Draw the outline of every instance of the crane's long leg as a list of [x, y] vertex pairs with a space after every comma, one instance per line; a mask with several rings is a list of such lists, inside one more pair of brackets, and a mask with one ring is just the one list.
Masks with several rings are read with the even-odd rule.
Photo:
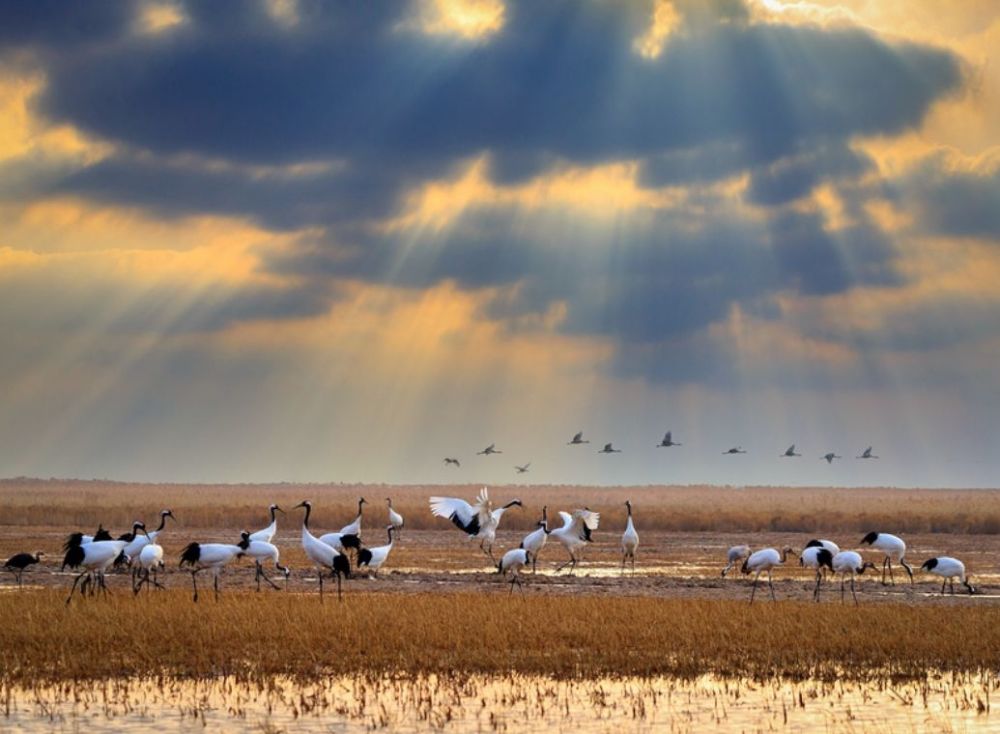
[[109, 595], [109, 591], [106, 585], [104, 572], [98, 572], [98, 585], [103, 594], [105, 598]]
[[571, 564], [575, 564], [576, 559], [574, 554], [570, 550], [569, 554], [570, 556], [570, 560], [561, 565], [557, 568], [555, 572], [557, 573], [564, 569], [567, 566]]
[[318, 571], [319, 581], [319, 586], [321, 605], [323, 602], [323, 594], [324, 592], [323, 587], [323, 583], [322, 570]]
[[628, 556], [627, 552], [622, 551], [624, 552], [623, 553], [620, 571], [620, 575], [624, 575], [625, 567]]
[[336, 574], [337, 582], [338, 602], [342, 602], [342, 580], [341, 575], [338, 571]]
[[634, 578], [635, 574], [635, 569], [636, 557], [635, 553], [632, 553], [631, 558], [631, 565], [632, 575]]
[[768, 581], [770, 592], [772, 597], [772, 601], [776, 601], [776, 599], [773, 587], [771, 570], [769, 568], [768, 573]]
[[220, 594], [218, 582], [219, 578], [218, 571], [217, 569], [213, 575], [213, 580], [214, 596], [216, 601], [218, 602]]
[[761, 572], [759, 570], [754, 578], [752, 586], [752, 591], [750, 601], [751, 606], [754, 600], [757, 583]]
[[277, 590], [280, 588], [268, 577], [260, 564], [258, 564], [258, 573], [259, 575], [257, 583], [257, 587], [259, 592], [260, 584], [260, 578], [263, 578], [273, 589]]
[[[90, 572], [86, 571], [77, 576], [74, 581], [70, 594], [67, 598], [66, 603], [68, 605], [72, 598], [73, 594], [77, 587], [78, 582], [86, 575]], [[81, 590], [81, 596], [83, 593]]]
[[856, 595], [855, 586], [855, 577], [852, 573], [851, 580], [851, 587], [852, 593], [856, 607], [858, 604], [858, 600]]
[[955, 593], [954, 583], [953, 578], [951, 581], [950, 579], [950, 584], [951, 594], [954, 595]]
[[193, 601], [196, 603], [198, 600], [198, 591], [196, 581], [196, 574], [198, 573], [198, 569], [196, 569], [191, 572], [192, 577], [193, 591]]
[[22, 588], [22, 584], [23, 570], [19, 571], [21, 572], [15, 572], [17, 583], [18, 588]]
[[153, 583], [156, 588], [163, 590], [165, 590], [165, 586], [158, 581], [158, 571], [154, 569], [153, 572]]
[[724, 578], [732, 567], [733, 566], [733, 562], [729, 562], [726, 566], [722, 571], [721, 576]]
[[842, 575], [841, 582], [841, 600], [843, 604], [845, 600], [845, 592], [846, 576]]
[[890, 580], [893, 586], [895, 585], [893, 573], [892, 568], [892, 564], [891, 559], [887, 556], [887, 562]]
[[820, 585], [822, 578], [822, 576], [819, 570], [817, 570], [816, 577], [816, 583], [814, 591], [814, 599], [817, 603], [819, 601], [819, 597]]
[[883, 585], [886, 585], [886, 565], [888, 562], [888, 557], [886, 556], [883, 560], [882, 573], [882, 577], [881, 581]]

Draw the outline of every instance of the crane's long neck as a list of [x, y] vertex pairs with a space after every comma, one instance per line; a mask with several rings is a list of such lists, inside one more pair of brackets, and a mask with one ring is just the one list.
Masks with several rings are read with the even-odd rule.
[[387, 527], [388, 541], [388, 545], [392, 546], [393, 542], [393, 531], [394, 529], [391, 525]]
[[271, 521], [273, 525], [274, 524], [276, 523], [276, 510], [277, 508], [271, 505], [270, 510]]
[[311, 505], [307, 504], [305, 506], [305, 515], [303, 521], [303, 527], [307, 531], [311, 512]]
[[789, 550], [790, 549], [786, 548], [782, 550], [781, 557], [781, 562], [782, 564], [786, 562], [789, 551]]
[[359, 519], [362, 516], [364, 500], [363, 501], [363, 497], [358, 503], [358, 515]]
[[161, 517], [159, 525], [155, 532], [158, 533], [164, 529], [167, 515], [161, 513]]

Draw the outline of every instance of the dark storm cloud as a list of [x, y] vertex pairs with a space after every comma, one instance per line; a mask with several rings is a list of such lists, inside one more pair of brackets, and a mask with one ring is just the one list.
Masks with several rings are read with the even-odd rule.
[[899, 183], [905, 201], [912, 203], [924, 228], [940, 234], [984, 238], [1000, 243], [1000, 161], [974, 170], [957, 170], [949, 164], [948, 156], [939, 154], [928, 157]]
[[[277, 257], [261, 260], [264, 270], [290, 278], [287, 290], [235, 293], [191, 320], [192, 328], [213, 328], [241, 319], [309, 315], [327, 307], [332, 290], [322, 284], [347, 278], [419, 289], [449, 280], [464, 288], [500, 290], [485, 315], [506, 322], [565, 303], [564, 333], [608, 336], [629, 354], [684, 342], [738, 306], [767, 315], [778, 291], [826, 296], [863, 284], [897, 282], [892, 244], [867, 221], [833, 234], [819, 218], [781, 209], [827, 182], [844, 186], [870, 171], [871, 163], [847, 144], [855, 136], [894, 134], [919, 124], [932, 103], [959, 86], [959, 60], [939, 48], [888, 42], [863, 29], [751, 24], [741, 2], [682, 3], [683, 26], [655, 60], [640, 57], [632, 46], [650, 19], [650, 3], [508, 2], [503, 28], [485, 40], [469, 41], [406, 30], [414, 7], [403, 3], [300, 3], [298, 24], [276, 23], [261, 3], [190, 3], [186, 21], [157, 36], [139, 36], [112, 18], [85, 51], [36, 34], [47, 85], [35, 106], [41, 114], [119, 144], [114, 156], [46, 185], [48, 191], [143, 207], [164, 216], [210, 213], [250, 217], [273, 229], [316, 228], [324, 231]], [[486, 154], [493, 183], [523, 181], [558, 166], [637, 160], [643, 187], [697, 187], [744, 173], [751, 179], [745, 203], [763, 208], [754, 218], [710, 191], [691, 208], [631, 215], [628, 228], [596, 231], [572, 218], [529, 217], [515, 207], [476, 207], [440, 231], [383, 230], [372, 224], [400, 210], [405, 193]], [[319, 162], [329, 170], [282, 174], [280, 165]], [[278, 173], [252, 173], [262, 165]]]

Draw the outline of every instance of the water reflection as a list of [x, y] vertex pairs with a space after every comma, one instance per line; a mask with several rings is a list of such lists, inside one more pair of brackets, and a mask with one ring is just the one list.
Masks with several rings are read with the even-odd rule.
[[333, 677], [306, 681], [271, 677], [250, 681], [225, 677], [204, 681], [168, 679], [121, 679], [94, 683], [76, 682], [30, 687], [0, 686], [0, 730], [21, 732], [68, 731], [144, 731], [153, 726], [164, 732], [213, 731], [332, 731], [349, 733], [383, 729], [396, 732], [453, 731], [536, 731], [544, 727], [559, 731], [606, 732], [627, 727], [629, 731], [741, 731], [780, 730], [803, 731], [965, 730], [1000, 727], [1000, 718], [990, 706], [999, 685], [996, 676], [940, 674], [915, 683], [759, 682], [705, 676], [691, 681], [664, 678], [567, 681], [535, 676], [501, 676]]

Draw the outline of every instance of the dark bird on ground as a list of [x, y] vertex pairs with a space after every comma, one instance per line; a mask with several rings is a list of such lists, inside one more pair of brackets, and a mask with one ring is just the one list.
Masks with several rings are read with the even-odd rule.
[[43, 552], [38, 551], [34, 554], [24, 552], [13, 555], [4, 563], [4, 570], [9, 571], [14, 574], [19, 588], [22, 584], [22, 577], [23, 573], [29, 566], [37, 564], [46, 556]]

